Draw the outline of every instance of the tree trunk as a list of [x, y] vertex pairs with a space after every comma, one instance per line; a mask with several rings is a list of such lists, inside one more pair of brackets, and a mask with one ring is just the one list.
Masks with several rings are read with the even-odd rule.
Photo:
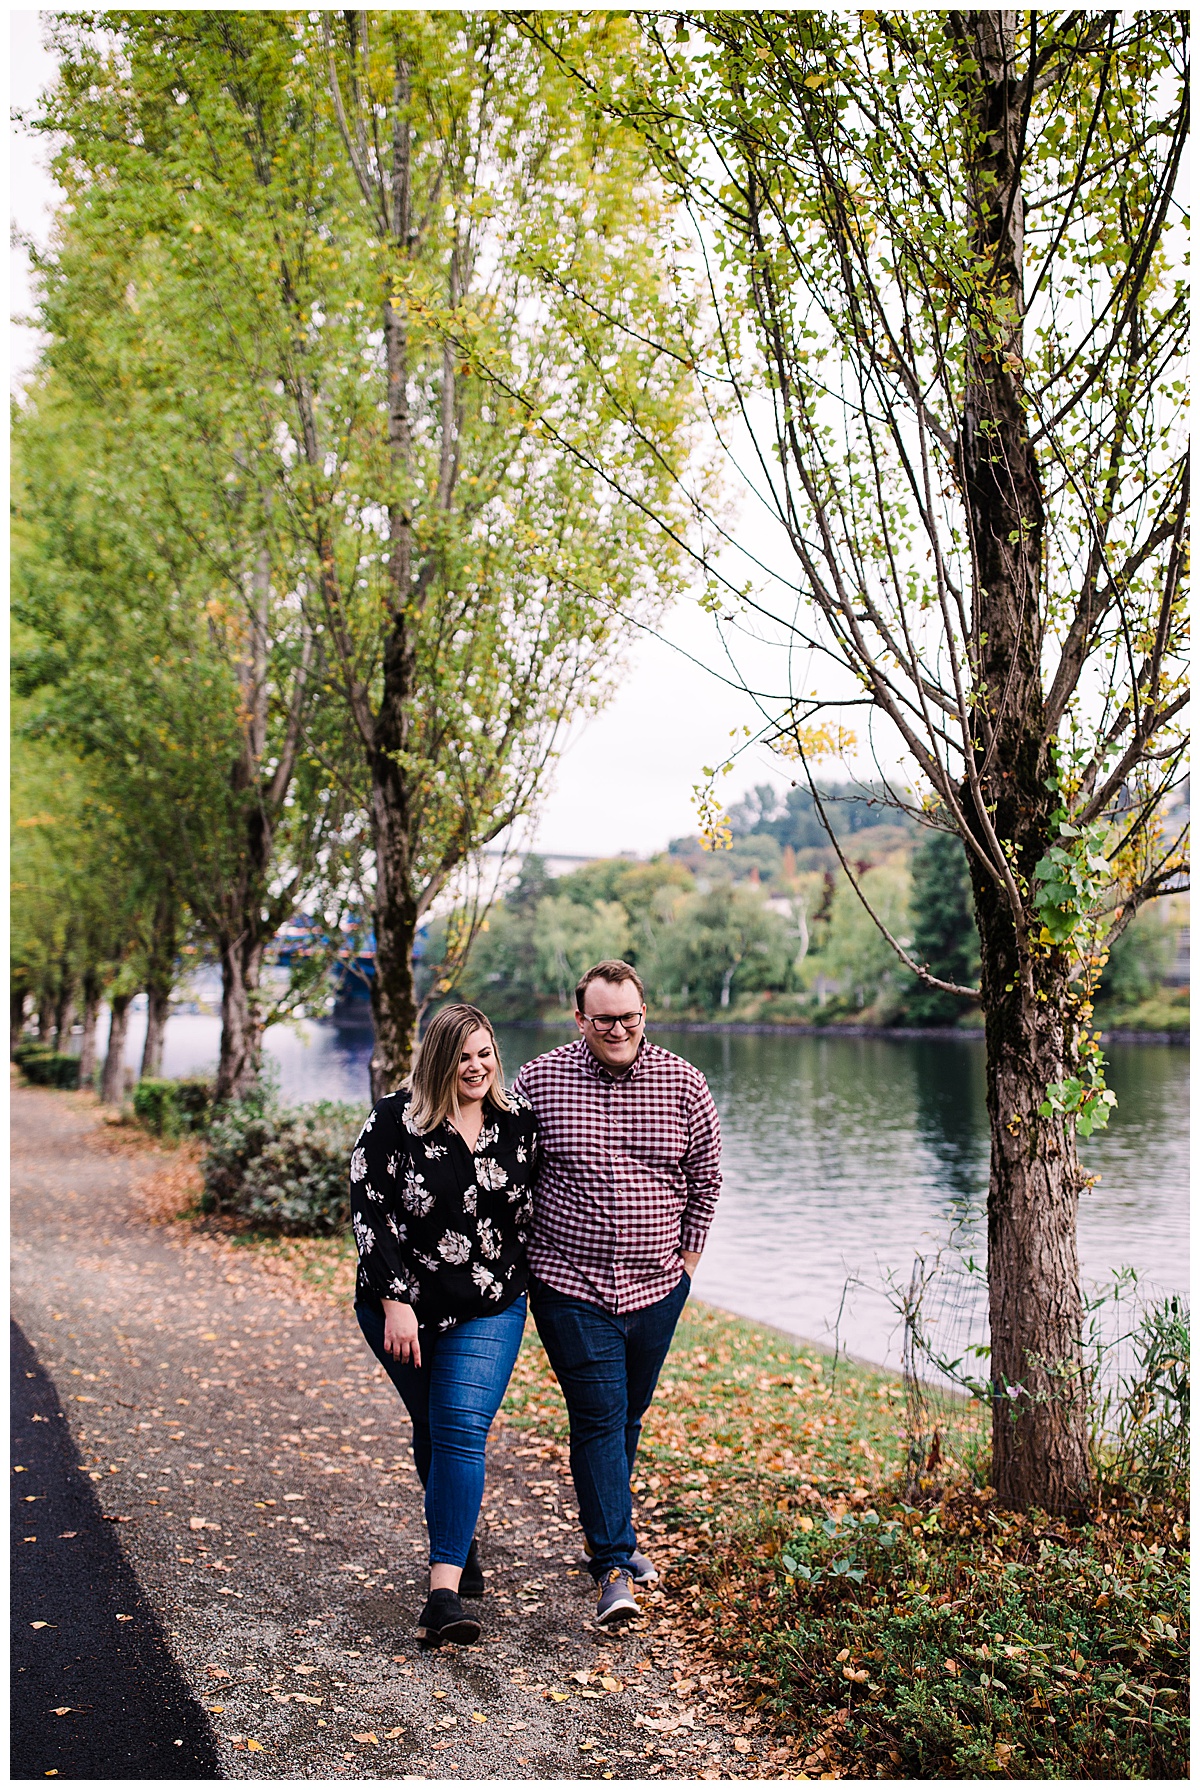
[[259, 996], [261, 972], [266, 940], [244, 934], [238, 940], [220, 940], [220, 957], [222, 972], [222, 1029], [215, 1097], [217, 1102], [243, 1099], [256, 1089], [261, 1069], [263, 1025]]
[[1082, 1320], [1076, 1230], [1080, 1177], [1073, 1128], [1059, 1117], [1043, 1119], [1037, 1113], [1048, 1086], [1068, 1074], [1069, 1040], [1062, 1014], [1066, 988], [1049, 986], [1053, 972], [1038, 981], [1045, 1000], [1029, 999], [1018, 974], [1015, 930], [1008, 909], [990, 882], [986, 889], [977, 885], [977, 910], [982, 950], [981, 980], [987, 1050], [987, 1101], [991, 1138], [988, 1208], [988, 1267], [992, 1383], [994, 1388], [992, 1479], [1002, 1506], [1019, 1510], [1035, 1505], [1053, 1514], [1074, 1514], [1090, 1497], [1086, 1392], [1082, 1356]]
[[75, 1013], [75, 994], [77, 982], [74, 970], [65, 959], [61, 966], [59, 987], [54, 1010], [54, 1049], [59, 1052], [65, 1052], [68, 1046]]
[[[412, 877], [410, 792], [402, 766], [409, 728], [408, 706], [414, 690], [413, 644], [409, 627], [409, 606], [412, 599], [412, 522], [408, 486], [411, 476], [411, 421], [408, 404], [408, 333], [403, 301], [384, 288], [383, 321], [387, 368], [388, 444], [396, 491], [388, 510], [390, 627], [383, 654], [383, 685], [370, 756], [372, 785], [372, 825], [376, 864], [374, 915], [375, 971], [371, 986], [374, 1039], [370, 1068], [372, 1100], [394, 1090], [408, 1069], [415, 1040], [417, 1016], [412, 961], [418, 915]], [[408, 115], [410, 80], [406, 62], [398, 56], [394, 78], [389, 223], [393, 246], [403, 255], [409, 252], [411, 135]]]
[[13, 1055], [22, 1041], [24, 1029], [26, 1009], [29, 999], [29, 988], [22, 978], [14, 977], [10, 984], [10, 1056]]
[[122, 1103], [124, 1091], [124, 1051], [128, 1021], [128, 1011], [132, 994], [113, 995], [110, 1000], [110, 1031], [101, 1084], [101, 1099], [105, 1104], [118, 1106]]
[[[1034, 866], [1053, 839], [1050, 748], [1045, 728], [1039, 595], [1044, 511], [1039, 467], [1029, 440], [1023, 384], [1023, 202], [1020, 183], [1022, 97], [1015, 67], [1015, 13], [982, 11], [946, 15], [964, 58], [975, 65], [964, 74], [976, 249], [990, 276], [980, 291], [968, 340], [959, 476], [969, 515], [973, 566], [971, 651], [983, 697], [976, 706], [975, 787], [963, 785], [963, 806], [981, 832], [1008, 842], [1012, 871], [1028, 891], [1034, 884]], [[988, 1213], [988, 1259], [993, 1387], [993, 1482], [1004, 1507], [1075, 1511], [1089, 1496], [1086, 1401], [1082, 1370], [1082, 1318], [1075, 1230], [1080, 1178], [1072, 1126], [1037, 1116], [1048, 1086], [1068, 1074], [1076, 1045], [1067, 962], [1062, 952], [1035, 944], [1032, 910], [1015, 917], [1011, 891], [972, 863], [972, 879], [982, 955], [981, 994], [987, 1044], [987, 1096], [991, 1137]]]
[[147, 1028], [140, 1071], [141, 1079], [161, 1076], [165, 1027], [169, 1013], [170, 999], [174, 984], [177, 937], [178, 908], [174, 890], [168, 878], [159, 894], [153, 921], [147, 971]]
[[96, 1033], [102, 994], [100, 979], [95, 969], [87, 969], [82, 976], [82, 1030], [80, 1058], [79, 1084], [81, 1088], [90, 1087], [94, 1079], [96, 1066]]

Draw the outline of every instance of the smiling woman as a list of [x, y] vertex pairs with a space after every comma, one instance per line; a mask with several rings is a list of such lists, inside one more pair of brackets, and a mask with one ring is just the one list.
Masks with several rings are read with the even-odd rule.
[[478, 1008], [454, 1002], [433, 1017], [404, 1090], [379, 1101], [359, 1136], [350, 1164], [352, 1219], [359, 1257], [356, 1311], [366, 1339], [395, 1385], [412, 1418], [414, 1459], [424, 1487], [430, 1542], [430, 1596], [419, 1621], [418, 1636], [428, 1643], [475, 1641], [481, 1626], [463, 1610], [459, 1595], [482, 1596], [483, 1580], [473, 1536], [483, 1494], [486, 1435], [507, 1385], [525, 1324], [525, 1244], [537, 1150], [536, 1124], [526, 1103], [504, 1091], [498, 1046], [488, 1018]]

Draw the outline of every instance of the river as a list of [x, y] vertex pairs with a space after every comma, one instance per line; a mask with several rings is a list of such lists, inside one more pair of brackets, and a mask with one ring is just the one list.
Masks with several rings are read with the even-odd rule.
[[[836, 1337], [850, 1354], [896, 1364], [901, 1340], [895, 1311], [883, 1287], [889, 1274], [907, 1283], [916, 1254], [931, 1256], [955, 1231], [964, 1247], [983, 1257], [988, 1154], [983, 1045], [977, 1041], [691, 1033], [654, 1027], [652, 1036], [703, 1069], [723, 1120], [725, 1184], [694, 1290], [708, 1302], [829, 1346]], [[1081, 1147], [1095, 1186], [1080, 1200], [1079, 1245], [1084, 1284], [1098, 1286], [1117, 1268], [1132, 1267], [1146, 1289], [1183, 1292], [1188, 1286], [1188, 1153], [1189, 1051], [1177, 1047], [1118, 1043], [1109, 1050], [1109, 1080], [1120, 1101], [1108, 1128]], [[266, 1043], [285, 1100], [367, 1100], [368, 1033], [323, 1021], [271, 1028]], [[173, 1015], [167, 1026], [164, 1072], [173, 1077], [214, 1067], [220, 1023], [199, 1013]], [[499, 1034], [507, 1074], [570, 1034], [546, 1029], [508, 1027]], [[127, 1061], [139, 1060], [145, 1017], [131, 1017]], [[966, 1320], [948, 1310], [942, 1319], [949, 1331]]]

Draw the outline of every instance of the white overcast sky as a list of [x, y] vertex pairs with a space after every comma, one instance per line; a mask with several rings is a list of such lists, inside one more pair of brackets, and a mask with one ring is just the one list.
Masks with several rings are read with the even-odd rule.
[[[702, 664], [730, 671], [713, 620], [690, 601], [676, 607], [657, 637], [641, 634], [626, 655], [628, 670], [610, 707], [570, 733], [531, 835], [531, 844], [546, 854], [606, 855], [624, 851], [645, 855], [664, 847], [671, 838], [697, 830], [692, 792], [705, 766], [722, 763], [745, 725], [757, 730], [762, 718], [747, 695], [726, 686]], [[16, 128], [10, 131], [10, 211], [16, 228], [43, 243], [47, 237], [58, 192], [45, 169], [46, 148]], [[53, 77], [55, 64], [41, 42], [41, 15], [31, 11], [11, 11], [10, 105], [27, 108]], [[749, 750], [720, 788], [729, 801], [756, 782], [769, 781], [785, 788], [790, 779], [788, 768], [762, 746]], [[748, 674], [774, 690], [786, 687], [786, 669], [778, 652], [751, 649], [739, 655]], [[11, 330], [10, 383], [18, 386], [36, 354], [36, 334], [14, 323]], [[26, 260], [18, 248], [12, 253], [11, 310], [17, 316], [29, 306]], [[743, 511], [750, 536], [763, 536], [762, 513], [751, 498]], [[745, 566], [730, 566], [731, 577], [745, 578]]]

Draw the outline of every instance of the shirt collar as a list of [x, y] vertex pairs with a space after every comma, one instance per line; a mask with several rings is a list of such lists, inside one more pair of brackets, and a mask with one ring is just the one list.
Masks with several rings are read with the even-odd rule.
[[648, 1059], [649, 1045], [644, 1033], [635, 1056], [626, 1073], [615, 1077], [592, 1053], [585, 1038], [581, 1036], [577, 1042], [577, 1048], [581, 1052], [586, 1069], [596, 1080], [612, 1082], [636, 1080], [642, 1072]]

